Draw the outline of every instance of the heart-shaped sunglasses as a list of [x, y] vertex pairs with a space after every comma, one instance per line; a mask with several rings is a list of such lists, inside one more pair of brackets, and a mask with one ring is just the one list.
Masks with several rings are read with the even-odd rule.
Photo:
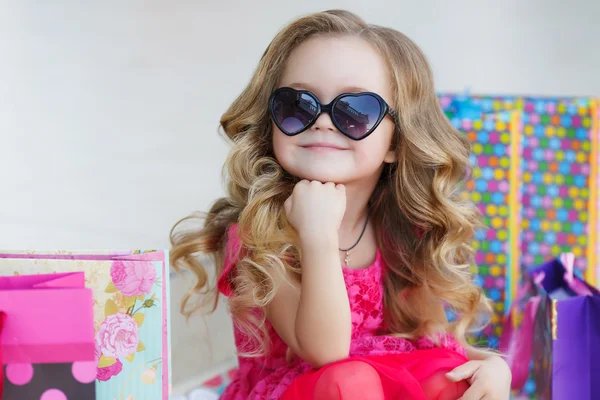
[[313, 125], [323, 111], [328, 113], [333, 123], [338, 130], [347, 137], [353, 140], [361, 140], [370, 135], [388, 114], [396, 123], [397, 117], [397, 112], [389, 106], [382, 97], [375, 93], [370, 92], [352, 93], [342, 93], [328, 104], [323, 105], [315, 94], [305, 90], [298, 90], [288, 87], [283, 87], [274, 91], [270, 97], [268, 106], [272, 119], [280, 130], [289, 137], [302, 133]]

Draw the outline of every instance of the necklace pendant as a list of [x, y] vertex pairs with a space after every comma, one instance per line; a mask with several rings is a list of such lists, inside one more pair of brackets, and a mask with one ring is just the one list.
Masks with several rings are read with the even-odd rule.
[[349, 266], [350, 259], [350, 255], [348, 251], [346, 252], [346, 256], [344, 260], [344, 261], [347, 267], [348, 266]]

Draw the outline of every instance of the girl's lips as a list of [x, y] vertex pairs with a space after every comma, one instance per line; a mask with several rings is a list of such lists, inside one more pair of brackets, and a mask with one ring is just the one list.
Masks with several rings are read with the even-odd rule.
[[313, 143], [301, 146], [302, 147], [310, 150], [317, 151], [325, 151], [344, 150], [348, 150], [346, 149], [333, 144], [321, 142], [315, 142], [317, 143]]

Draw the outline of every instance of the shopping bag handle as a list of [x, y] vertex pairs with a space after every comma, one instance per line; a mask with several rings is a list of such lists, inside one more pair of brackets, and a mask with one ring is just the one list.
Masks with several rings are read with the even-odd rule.
[[573, 291], [578, 295], [582, 295], [593, 296], [593, 292], [580, 280], [575, 276], [574, 271], [574, 263], [575, 257], [573, 253], [562, 253], [559, 259], [565, 269], [564, 280]]

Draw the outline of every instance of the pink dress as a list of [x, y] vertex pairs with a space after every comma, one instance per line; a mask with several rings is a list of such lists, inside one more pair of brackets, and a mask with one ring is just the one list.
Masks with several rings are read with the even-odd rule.
[[[432, 340], [424, 338], [413, 342], [405, 339], [377, 334], [383, 327], [383, 289], [382, 280], [383, 264], [379, 251], [372, 266], [362, 269], [354, 269], [342, 268], [350, 302], [352, 323], [352, 336], [349, 360], [360, 360], [367, 363], [378, 372], [384, 386], [397, 387], [408, 387], [407, 391], [393, 391], [404, 400], [457, 399], [465, 389], [463, 387], [455, 397], [434, 397], [425, 395], [420, 389], [411, 389], [411, 385], [415, 387], [419, 386], [419, 376], [428, 376], [441, 369], [447, 372], [467, 361], [463, 348], [450, 337], [442, 338], [442, 348], [436, 348]], [[272, 346], [268, 355], [257, 358], [239, 357], [239, 372], [220, 398], [226, 400], [305, 399], [313, 398], [306, 393], [312, 392], [318, 379], [328, 366], [316, 370], [296, 356], [290, 363], [285, 360], [287, 346], [269, 324], [268, 329]], [[235, 272], [234, 268], [240, 249], [240, 245], [237, 233], [237, 225], [232, 225], [228, 232], [228, 242], [224, 270], [218, 281], [218, 289], [226, 296], [231, 293], [230, 274]], [[247, 339], [237, 328], [234, 332], [236, 345], [239, 351], [243, 351]], [[421, 371], [413, 368], [418, 358]], [[380, 398], [395, 399], [395, 395], [386, 395]], [[360, 394], [357, 398], [368, 398]], [[436, 368], [436, 360], [441, 360]], [[427, 371], [422, 370], [424, 364]]]

